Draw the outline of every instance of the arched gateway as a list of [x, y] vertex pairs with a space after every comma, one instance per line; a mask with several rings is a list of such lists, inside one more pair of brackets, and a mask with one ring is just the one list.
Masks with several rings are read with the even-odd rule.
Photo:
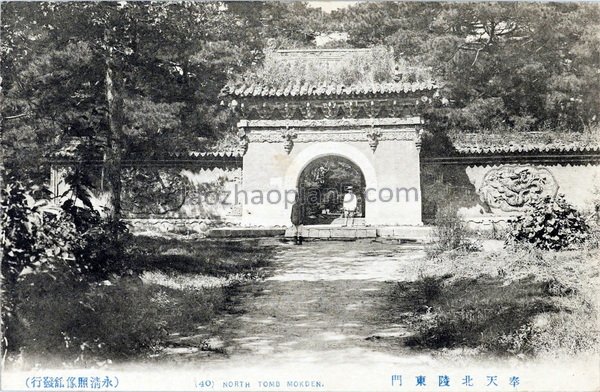
[[314, 159], [304, 168], [299, 176], [297, 186], [299, 197], [304, 203], [304, 225], [343, 223], [343, 201], [346, 193], [352, 192], [357, 202], [357, 208], [354, 214], [355, 221], [362, 222], [365, 216], [365, 204], [364, 195], [366, 188], [364, 176], [361, 169], [350, 160], [339, 155], [328, 155]]
[[[367, 225], [421, 225], [420, 168], [419, 154], [422, 119], [415, 115], [418, 102], [427, 98], [436, 87], [432, 82], [411, 83], [389, 83], [349, 86], [334, 83], [315, 86], [297, 83], [280, 86], [244, 84], [227, 87], [225, 91], [233, 104], [239, 110], [240, 120], [238, 124], [241, 149], [243, 154], [242, 188], [250, 200], [242, 205], [242, 224], [248, 226], [290, 226], [290, 204], [304, 169], [318, 158], [337, 155], [357, 166], [364, 178], [364, 220]], [[284, 58], [323, 58], [324, 64], [340, 61], [358, 50], [295, 50], [277, 52]], [[252, 194], [265, 196], [253, 198]]]

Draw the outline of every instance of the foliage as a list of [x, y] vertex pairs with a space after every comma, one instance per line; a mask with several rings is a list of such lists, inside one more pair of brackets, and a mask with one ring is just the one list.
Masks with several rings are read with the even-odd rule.
[[[50, 257], [56, 256], [68, 259], [71, 255], [67, 248], [65, 253], [60, 246], [55, 253], [50, 234], [61, 234], [61, 231], [54, 230], [54, 220], [45, 226], [44, 203], [36, 201], [20, 182], [14, 183], [8, 183], [2, 191], [2, 245], [3, 249], [2, 276], [9, 284], [14, 284], [25, 269], [48, 267]], [[75, 241], [64, 242], [68, 246]], [[55, 238], [55, 242], [59, 243], [61, 239]]]
[[3, 248], [2, 277], [5, 296], [2, 304], [4, 347], [9, 343], [12, 349], [14, 339], [22, 328], [22, 320], [17, 311], [19, 304], [17, 289], [21, 281], [29, 275], [45, 276], [62, 284], [96, 282], [107, 278], [113, 274], [123, 274], [125, 257], [124, 241], [127, 233], [126, 227], [120, 221], [116, 224], [101, 217], [98, 211], [94, 210], [89, 197], [89, 192], [85, 186], [86, 177], [78, 169], [66, 178], [71, 185], [70, 195], [59, 208], [43, 197], [46, 193], [35, 190], [28, 190], [18, 181], [9, 182], [2, 191], [2, 244]]
[[285, 86], [291, 83], [299, 85], [307, 84], [315, 86], [326, 84], [358, 85], [370, 85], [374, 83], [393, 82], [396, 75], [393, 53], [385, 47], [376, 47], [366, 52], [357, 52], [349, 54], [345, 60], [330, 63], [324, 68], [323, 60], [318, 58], [314, 59], [302, 57], [289, 59], [276, 53], [267, 53], [261, 67], [257, 69], [251, 69], [239, 78], [249, 85], [254, 83], [267, 86]]
[[445, 207], [439, 208], [436, 212], [433, 231], [432, 235], [433, 239], [427, 250], [429, 255], [434, 256], [443, 252], [452, 250], [461, 251], [476, 251], [480, 250], [480, 246], [469, 239], [467, 230], [465, 224], [457, 214], [456, 206], [450, 205]]
[[529, 243], [539, 248], [543, 249], [558, 250], [572, 248], [584, 242], [588, 237], [589, 228], [585, 220], [577, 210], [565, 200], [564, 195], [560, 195], [555, 198], [546, 197], [533, 204], [530, 212], [517, 218], [512, 224], [511, 232], [509, 230], [509, 241], [513, 241], [517, 243]]
[[42, 272], [52, 274], [62, 269], [66, 265], [73, 260], [75, 249], [80, 243], [73, 223], [62, 216], [61, 211], [49, 207], [47, 201], [37, 200], [33, 197], [33, 192], [26, 190], [22, 183], [16, 181], [8, 183], [2, 191], [1, 214], [2, 234], [1, 239], [3, 251], [1, 267], [1, 274], [3, 290], [2, 313], [2, 334], [4, 338], [2, 346], [6, 349], [11, 333], [19, 328], [18, 322], [15, 318], [15, 309], [17, 302], [15, 295], [15, 290], [18, 280], [25, 274], [36, 272]]
[[269, 49], [283, 49], [313, 47], [315, 37], [320, 33], [329, 30], [329, 21], [327, 16], [318, 9], [309, 6], [307, 2], [260, 2], [227, 2], [227, 11], [241, 17], [238, 23], [242, 23], [243, 30], [246, 34], [240, 38], [246, 40], [250, 39], [261, 41]]
[[[304, 3], [254, 2], [219, 3], [215, 2], [152, 3], [146, 2], [3, 2], [1, 8], [3, 106], [0, 110], [3, 120], [2, 157], [8, 173], [42, 182], [49, 168], [43, 154], [66, 147], [71, 138], [92, 140], [100, 152], [112, 144], [111, 135], [124, 153], [144, 154], [160, 150], [203, 150], [229, 132], [234, 122], [220, 104], [219, 93], [226, 81], [246, 77], [272, 81], [305, 79], [318, 84], [328, 73], [310, 66], [277, 66], [267, 57], [257, 71], [249, 70], [264, 61], [263, 49], [314, 47], [314, 37], [333, 32], [348, 33], [348, 47], [374, 48], [374, 53], [337, 68], [332, 79], [344, 83], [434, 78], [443, 86], [441, 94], [449, 100], [448, 106], [426, 110], [430, 128], [466, 131], [594, 130], [600, 120], [597, 115], [599, 82], [596, 72], [600, 57], [599, 29], [600, 9], [597, 4], [527, 3], [479, 3], [367, 2], [327, 14]], [[112, 122], [118, 132], [112, 134], [106, 84], [109, 67], [116, 82], [112, 90], [124, 105], [122, 120]]]
[[436, 79], [444, 84], [442, 94], [450, 100], [451, 106], [437, 111], [435, 121], [448, 128], [473, 131], [507, 129], [518, 131], [536, 130], [542, 127], [574, 131], [589, 129], [600, 120], [597, 115], [599, 79], [593, 75], [600, 60], [599, 29], [600, 7], [596, 4], [485, 3], [366, 2], [332, 13], [332, 18], [340, 29], [349, 34], [349, 42], [358, 47], [369, 47], [375, 45], [390, 45], [396, 56], [431, 68]]
[[[2, 110], [6, 135], [15, 136], [2, 138], [5, 167], [10, 173], [38, 179], [47, 172], [47, 164], [41, 159], [45, 153], [63, 148], [72, 138], [93, 139], [101, 153], [115, 146], [123, 153], [155, 151], [157, 147], [183, 150], [206, 148], [206, 139], [215, 139], [228, 125], [219, 103], [218, 94], [230, 74], [254, 61], [261, 44], [243, 16], [250, 5], [236, 4], [235, 11], [221, 8], [221, 3], [194, 2], [176, 3], [125, 2], [121, 3], [9, 3], [2, 3], [2, 70], [4, 99]], [[125, 109], [115, 117], [108, 99], [110, 95], [118, 105], [121, 100]]]
[[125, 259], [129, 257], [125, 248], [126, 242], [131, 241], [127, 226], [121, 221], [116, 221], [103, 217], [99, 211], [92, 204], [91, 197], [92, 179], [87, 170], [81, 167], [74, 167], [65, 178], [65, 182], [69, 185], [69, 189], [63, 197], [67, 195], [61, 206], [67, 218], [73, 222], [79, 238], [79, 244], [74, 249], [74, 258], [69, 266], [77, 279], [82, 279], [94, 282], [106, 279], [112, 274], [123, 274], [126, 269]]
[[79, 243], [74, 224], [63, 217], [61, 211], [49, 205], [48, 201], [43, 199], [36, 200], [33, 196], [33, 191], [27, 191], [21, 182], [9, 182], [2, 191], [2, 244], [3, 250], [2, 267], [2, 277], [9, 286], [13, 285], [23, 273], [38, 270], [50, 271], [56, 269], [59, 264], [63, 264], [74, 257], [74, 249]]

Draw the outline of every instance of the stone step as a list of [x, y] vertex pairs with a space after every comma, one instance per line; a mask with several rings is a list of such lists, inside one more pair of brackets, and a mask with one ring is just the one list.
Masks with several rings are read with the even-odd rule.
[[[345, 227], [325, 225], [314, 225], [312, 226], [304, 226], [301, 230], [301, 236], [305, 238], [336, 239], [361, 238], [375, 238], [377, 235], [375, 228], [360, 226]], [[296, 232], [294, 228], [288, 228], [285, 233], [286, 237], [291, 237], [295, 236]]]
[[[377, 237], [409, 241], [421, 243], [427, 243], [431, 241], [432, 237], [432, 228], [427, 226], [386, 226], [382, 227], [368, 226], [356, 226], [348, 227], [325, 225], [313, 225], [309, 226], [303, 226], [301, 233], [302, 237], [307, 238], [332, 239], [365, 238], [373, 238]], [[288, 228], [285, 233], [286, 238], [295, 236], [295, 228]]]
[[[345, 227], [338, 225], [311, 225], [302, 227], [301, 232], [303, 238], [327, 239], [377, 238], [377, 237], [426, 243], [431, 241], [432, 237], [432, 227], [426, 226], [386, 226], [380, 227], [359, 225]], [[294, 237], [296, 232], [293, 227], [286, 228], [280, 227], [228, 227], [226, 228], [215, 228], [210, 230], [207, 234], [207, 238], [250, 238], [283, 236], [288, 237]]]
[[[365, 219], [366, 218], [354, 218], [354, 220], [350, 219], [349, 218], [349, 223], [353, 226], [366, 226]], [[331, 224], [333, 226], [340, 226], [344, 225], [346, 221], [345, 218], [341, 217], [340, 218], [336, 218]]]

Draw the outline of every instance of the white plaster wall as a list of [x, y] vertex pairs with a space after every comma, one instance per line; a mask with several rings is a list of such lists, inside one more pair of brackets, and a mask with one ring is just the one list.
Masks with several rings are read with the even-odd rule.
[[[241, 188], [242, 168], [226, 168], [222, 167], [210, 168], [198, 167], [194, 167], [173, 169], [188, 181], [189, 185], [204, 193], [203, 198], [188, 197], [183, 205], [177, 211], [170, 211], [164, 214], [148, 216], [124, 213], [124, 215], [134, 220], [180, 219], [199, 219], [211, 221], [221, 221], [233, 223], [239, 223], [241, 219], [241, 204], [235, 202], [234, 193]], [[67, 173], [67, 167], [52, 168], [51, 176], [52, 190], [58, 196], [70, 189], [64, 180]], [[91, 200], [95, 208], [102, 211], [108, 200], [107, 193], [98, 188], [93, 190]], [[214, 189], [213, 195], [208, 202], [205, 193], [206, 189]], [[59, 204], [63, 201], [56, 198], [55, 202]], [[158, 170], [173, 170], [166, 167]]]
[[209, 195], [204, 195], [208, 199], [201, 203], [195, 202], [186, 202], [176, 214], [180, 217], [191, 217], [214, 218], [226, 220], [228, 216], [232, 216], [241, 215], [241, 205], [235, 202], [234, 194], [236, 190], [241, 188], [241, 180], [242, 172], [241, 168], [235, 169], [217, 168], [210, 169], [205, 168], [197, 169], [182, 169], [180, 174], [188, 180], [190, 184], [200, 190], [207, 186], [214, 185], [222, 183], [223, 185], [218, 187]]
[[581, 210], [586, 210], [591, 209], [594, 202], [600, 201], [600, 165], [589, 165], [581, 165], [577, 166], [569, 165], [559, 166], [561, 165], [546, 166], [551, 172], [559, 184], [558, 192], [563, 193], [568, 201]]
[[[549, 170], [555, 179], [559, 187], [557, 192], [564, 194], [567, 200], [577, 208], [583, 211], [588, 210], [592, 207], [593, 202], [600, 198], [600, 165], [596, 164], [574, 165], [568, 164], [566, 165], [529, 165], [531, 166], [545, 168]], [[475, 189], [479, 189], [486, 173], [492, 169], [501, 166], [496, 165], [492, 166], [470, 166], [465, 169], [470, 181], [474, 185]], [[456, 167], [459, 171], [464, 169]], [[521, 165], [527, 166], [526, 163]]]
[[[303, 169], [313, 160], [324, 156], [335, 155], [344, 157], [356, 164], [363, 172], [367, 189], [372, 189], [365, 203], [365, 224], [378, 225], [422, 225], [421, 218], [419, 153], [413, 141], [381, 141], [374, 153], [366, 142], [295, 142], [293, 148], [288, 155], [283, 147], [283, 143], [250, 143], [244, 158], [244, 167], [243, 188], [249, 196], [269, 193], [282, 195], [281, 200], [277, 201], [277, 197], [273, 196], [270, 202], [266, 200], [262, 203], [246, 203], [243, 208], [242, 224], [252, 226], [291, 226], [290, 216], [292, 197], [292, 191], [296, 190], [298, 179]], [[395, 195], [397, 188], [415, 188], [417, 195], [410, 194], [410, 201], [406, 202], [406, 195], [402, 193], [400, 199], [393, 195], [393, 201], [383, 202], [377, 195], [382, 188], [390, 188]], [[383, 192], [386, 200], [389, 193]], [[289, 195], [287, 202], [285, 194]]]

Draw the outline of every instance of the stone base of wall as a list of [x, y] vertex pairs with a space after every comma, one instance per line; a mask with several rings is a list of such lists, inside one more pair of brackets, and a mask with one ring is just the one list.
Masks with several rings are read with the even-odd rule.
[[[296, 230], [292, 227], [246, 227], [240, 226], [240, 222], [218, 222], [208, 219], [180, 219], [176, 218], [168, 219], [159, 219], [142, 218], [138, 219], [124, 219], [134, 234], [140, 234], [145, 232], [162, 233], [195, 234], [216, 238], [243, 237], [263, 237], [278, 236], [293, 237]], [[377, 237], [393, 239], [401, 239], [425, 243], [431, 242], [433, 237], [432, 226], [367, 226], [363, 224], [349, 227], [344, 227], [327, 225], [303, 226], [301, 235], [306, 238], [336, 239], [357, 238], [373, 238]], [[468, 230], [482, 232], [505, 231], [515, 216], [486, 216], [484, 217], [462, 217]]]
[[232, 221], [224, 222], [219, 222], [206, 218], [173, 218], [169, 219], [149, 218], [141, 218], [137, 219], [124, 219], [133, 233], [152, 232], [172, 232], [184, 234], [205, 234], [211, 229], [217, 227], [229, 227], [238, 226], [239, 222]]
[[377, 227], [377, 236], [387, 238], [402, 239], [426, 243], [432, 241], [433, 235], [432, 230], [434, 229], [430, 226], [391, 226], [387, 227]]
[[[379, 237], [392, 239], [412, 241], [425, 243], [431, 241], [431, 227], [419, 226], [371, 226], [357, 225], [348, 227], [327, 225], [313, 225], [309, 226], [302, 226], [301, 235], [305, 238], [332, 239], [330, 240], [341, 239], [374, 238]], [[294, 237], [296, 233], [295, 228], [291, 227], [285, 231], [285, 237]]]
[[206, 236], [209, 238], [250, 238], [273, 237], [283, 236], [287, 229], [280, 227], [264, 227], [260, 228], [252, 227], [227, 227], [225, 228], [216, 228], [209, 230]]
[[502, 216], [496, 216], [474, 217], [468, 217], [462, 218], [469, 230], [485, 232], [503, 231], [509, 228], [511, 222], [516, 218], [516, 215], [506, 215]]

